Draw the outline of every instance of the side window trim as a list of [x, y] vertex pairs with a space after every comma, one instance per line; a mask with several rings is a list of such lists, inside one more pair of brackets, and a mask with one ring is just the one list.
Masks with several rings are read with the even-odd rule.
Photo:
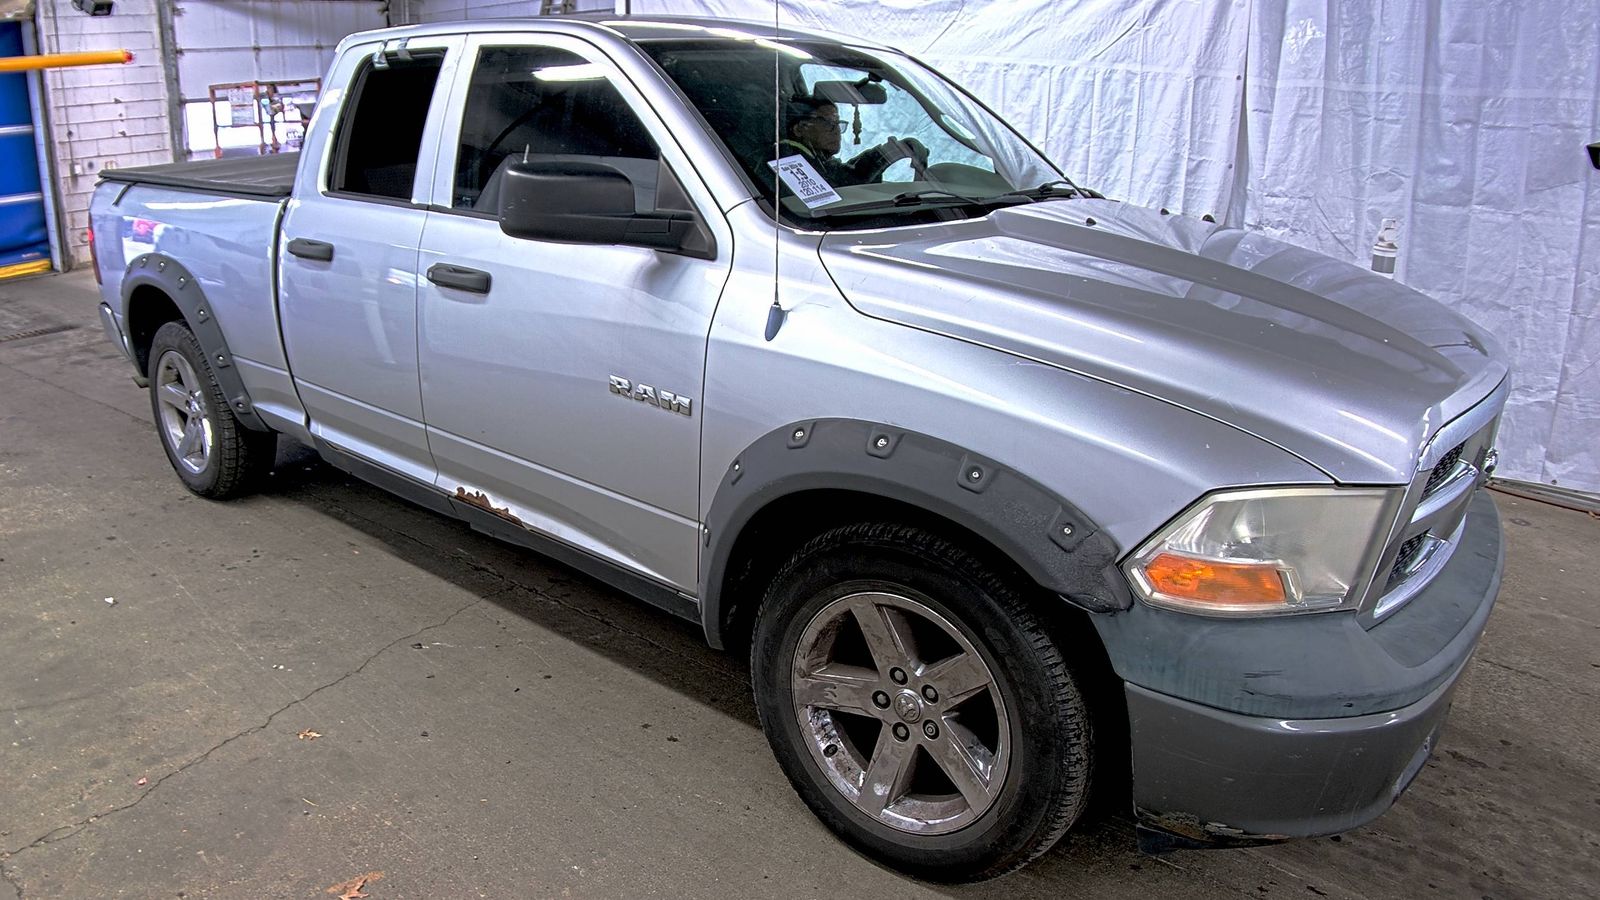
[[426, 209], [426, 204], [419, 203], [413, 199], [403, 199], [345, 191], [330, 191], [322, 192], [322, 198], [351, 202], [355, 202], [399, 208]]

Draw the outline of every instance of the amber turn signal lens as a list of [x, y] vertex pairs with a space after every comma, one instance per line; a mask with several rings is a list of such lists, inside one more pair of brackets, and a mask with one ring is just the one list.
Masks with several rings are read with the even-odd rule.
[[1265, 564], [1245, 564], [1196, 559], [1163, 552], [1144, 566], [1144, 573], [1154, 591], [1179, 599], [1222, 604], [1283, 604], [1287, 600], [1281, 574], [1276, 566]]

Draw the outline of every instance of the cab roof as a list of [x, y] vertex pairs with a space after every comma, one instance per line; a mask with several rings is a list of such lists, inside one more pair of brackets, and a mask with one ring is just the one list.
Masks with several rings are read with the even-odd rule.
[[619, 15], [609, 12], [585, 12], [550, 16], [443, 22], [396, 27], [353, 34], [341, 43], [366, 43], [375, 40], [395, 40], [437, 35], [540, 32], [588, 35], [636, 43], [662, 39], [725, 41], [732, 43], [757, 39], [782, 40], [826, 40], [854, 46], [884, 50], [892, 49], [880, 43], [825, 31], [743, 19], [658, 15]]

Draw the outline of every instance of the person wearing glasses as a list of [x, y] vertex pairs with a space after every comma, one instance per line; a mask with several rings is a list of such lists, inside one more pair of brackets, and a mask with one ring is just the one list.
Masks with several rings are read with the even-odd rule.
[[786, 137], [779, 142], [779, 157], [801, 154], [833, 186], [879, 182], [890, 165], [902, 159], [912, 159], [915, 172], [926, 167], [928, 156], [927, 148], [915, 138], [902, 140], [892, 137], [846, 161], [838, 159], [842, 135], [849, 125], [840, 118], [837, 106], [828, 100], [806, 95], [792, 97], [785, 105]]

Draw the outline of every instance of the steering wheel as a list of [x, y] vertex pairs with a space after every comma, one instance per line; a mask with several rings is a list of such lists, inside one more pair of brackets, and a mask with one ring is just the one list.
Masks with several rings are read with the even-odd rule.
[[901, 160], [909, 160], [915, 180], [928, 180], [928, 152], [921, 142], [913, 138], [902, 139], [891, 136], [874, 149], [881, 164], [873, 167], [869, 180], [873, 182], [881, 182], [888, 169]]
[[929, 180], [928, 175], [929, 164], [928, 163], [928, 155], [925, 150], [921, 155], [914, 152], [910, 155], [912, 169], [915, 180], [924, 181]]

